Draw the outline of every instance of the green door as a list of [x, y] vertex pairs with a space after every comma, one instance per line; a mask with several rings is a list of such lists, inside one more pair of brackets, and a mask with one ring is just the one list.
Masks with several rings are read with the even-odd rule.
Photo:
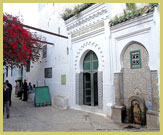
[[96, 55], [93, 51], [89, 51], [86, 55], [84, 59], [83, 66], [84, 71], [82, 72], [84, 73], [83, 76], [83, 104], [93, 106], [98, 105], [98, 92], [97, 77], [98, 63], [98, 59]]
[[84, 89], [83, 93], [84, 97], [84, 104], [87, 105], [91, 105], [91, 74], [89, 73], [84, 73]]

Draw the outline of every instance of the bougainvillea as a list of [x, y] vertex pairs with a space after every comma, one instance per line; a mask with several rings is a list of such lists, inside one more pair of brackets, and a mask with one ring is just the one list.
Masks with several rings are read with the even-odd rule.
[[45, 39], [37, 34], [38, 33], [32, 33], [27, 29], [24, 28], [21, 21], [20, 21], [19, 17], [16, 17], [5, 13], [4, 15], [3, 13], [3, 61], [4, 65], [20, 66], [25, 65], [28, 63], [26, 62], [30, 60], [33, 62], [37, 62], [35, 61], [39, 60], [40, 54], [39, 52], [42, 47], [42, 43], [38, 41], [45, 41]]

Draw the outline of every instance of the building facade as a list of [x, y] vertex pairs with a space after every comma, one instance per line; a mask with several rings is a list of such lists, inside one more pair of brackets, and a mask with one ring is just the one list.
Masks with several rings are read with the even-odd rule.
[[[38, 27], [63, 35], [68, 36], [68, 40], [50, 35], [44, 34], [42, 35], [46, 37], [47, 41], [54, 43], [53, 47], [49, 45], [43, 47], [43, 54], [38, 63], [31, 64], [30, 68], [30, 72], [24, 72], [23, 78], [39, 86], [45, 85], [49, 86], [53, 104], [65, 108], [69, 107], [104, 114], [118, 121], [122, 121], [122, 116], [123, 110], [132, 110], [132, 106], [137, 105], [140, 111], [145, 115], [145, 119], [141, 114], [142, 119], [141, 121], [133, 118], [132, 122], [139, 124], [145, 120], [148, 126], [153, 119], [158, 118], [155, 123], [159, 123], [159, 107], [160, 77], [160, 12], [159, 5], [155, 7], [153, 12], [149, 12], [144, 14], [119, 23], [115, 25], [110, 25], [110, 21], [116, 16], [121, 16], [126, 6], [124, 3], [97, 3], [84, 10], [77, 15], [70, 18], [64, 21], [60, 16], [61, 12], [68, 4], [54, 4], [41, 5], [40, 3], [38, 14], [40, 18], [38, 22]], [[135, 4], [140, 8], [147, 5], [145, 4]], [[126, 117], [129, 117], [128, 112], [125, 112]], [[151, 120], [148, 119], [150, 115]]]

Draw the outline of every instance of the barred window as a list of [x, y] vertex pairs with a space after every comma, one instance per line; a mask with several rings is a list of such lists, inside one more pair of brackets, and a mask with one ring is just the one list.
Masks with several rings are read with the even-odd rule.
[[45, 68], [44, 77], [47, 78], [52, 78], [52, 67], [50, 68]]
[[44, 46], [43, 47], [43, 53], [42, 57], [45, 58], [47, 57], [47, 45], [46, 45]]
[[137, 69], [141, 68], [141, 55], [140, 50], [136, 50], [138, 51], [134, 51], [130, 52], [130, 59], [131, 69]]

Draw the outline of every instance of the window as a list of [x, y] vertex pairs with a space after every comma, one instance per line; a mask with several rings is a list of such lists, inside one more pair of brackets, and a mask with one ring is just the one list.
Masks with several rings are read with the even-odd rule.
[[46, 58], [47, 56], [47, 45], [43, 46], [43, 58]]
[[27, 63], [26, 68], [26, 72], [30, 72], [30, 60], [28, 60]]
[[136, 50], [138, 51], [134, 51], [130, 52], [130, 59], [131, 69], [137, 69], [141, 68], [141, 55], [140, 50]]
[[44, 71], [45, 75], [44, 73], [46, 79], [47, 78], [52, 78], [52, 67], [50, 68], [45, 68], [45, 73]]
[[8, 77], [8, 66], [6, 66], [6, 77]]
[[88, 72], [92, 71], [91, 72], [98, 69], [98, 59], [96, 55], [93, 51], [89, 51], [85, 57], [84, 59], [83, 66], [84, 71], [90, 71]]

